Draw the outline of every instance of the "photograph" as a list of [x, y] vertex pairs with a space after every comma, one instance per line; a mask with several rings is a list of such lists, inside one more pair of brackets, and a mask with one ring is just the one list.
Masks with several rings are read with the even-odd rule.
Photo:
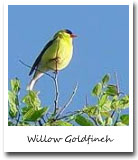
[[90, 126], [129, 126], [129, 5], [8, 5], [8, 107], [8, 126]]

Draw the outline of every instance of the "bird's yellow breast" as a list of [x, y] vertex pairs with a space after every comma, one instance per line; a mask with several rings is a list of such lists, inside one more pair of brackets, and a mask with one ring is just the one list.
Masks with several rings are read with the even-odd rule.
[[53, 43], [46, 51], [42, 57], [40, 65], [39, 64], [39, 69], [43, 71], [50, 70], [61, 70], [65, 68], [69, 63], [72, 57], [73, 46], [72, 43], [72, 39], [69, 39], [57, 38]]

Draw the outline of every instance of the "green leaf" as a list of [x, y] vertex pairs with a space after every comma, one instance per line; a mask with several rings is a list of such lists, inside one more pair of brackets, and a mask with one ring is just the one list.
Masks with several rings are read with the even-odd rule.
[[111, 111], [111, 104], [112, 100], [111, 102], [108, 98], [106, 101], [106, 102], [102, 107], [102, 111], [109, 111], [107, 112]]
[[15, 106], [19, 105], [19, 102], [17, 97], [16, 94], [9, 90], [8, 93], [8, 97], [9, 105], [15, 105]]
[[94, 124], [88, 119], [81, 115], [76, 115], [76, 117], [75, 122], [82, 126], [94, 126]]
[[117, 126], [127, 126], [125, 124], [121, 122], [118, 122], [114, 125]]
[[102, 111], [100, 112], [101, 116], [108, 117], [110, 117], [110, 115], [111, 117], [110, 112], [106, 111]]
[[44, 125], [49, 126], [72, 126], [72, 124], [68, 122], [59, 120], [56, 121], [51, 123], [52, 122], [48, 122]]
[[12, 118], [16, 117], [17, 115], [18, 110], [17, 107], [19, 104], [17, 96], [15, 95], [16, 94], [11, 91], [8, 91], [8, 100], [10, 109], [9, 107], [9, 113]]
[[48, 109], [49, 108], [46, 107], [36, 110], [33, 108], [29, 109], [23, 116], [23, 121], [30, 121], [35, 122], [42, 118], [42, 117], [46, 112]]
[[32, 108], [28, 110], [29, 111], [25, 113], [23, 117], [23, 121], [37, 121], [38, 116], [37, 118], [36, 115], [34, 119], [34, 116], [37, 111], [35, 110], [33, 109], [35, 108]]
[[8, 122], [8, 126], [15, 126], [15, 124], [13, 122], [9, 121]]
[[71, 121], [75, 120], [76, 116], [77, 115], [72, 115], [67, 118], [69, 120], [67, 121]]
[[26, 106], [22, 108], [21, 107], [21, 111], [22, 115], [25, 115], [29, 110], [33, 108], [33, 107], [28, 106], [30, 107]]
[[108, 82], [110, 78], [109, 74], [107, 74], [103, 77], [102, 82], [104, 86], [107, 82]]
[[119, 103], [118, 98], [120, 98], [116, 95], [114, 96], [113, 97], [111, 103], [111, 109], [116, 110], [118, 107]]
[[118, 93], [117, 86], [113, 85], [108, 85], [107, 87], [106, 94], [110, 96], [114, 96], [119, 94]]
[[101, 93], [102, 89], [102, 85], [103, 84], [100, 83], [96, 84], [97, 85], [93, 88], [92, 92], [92, 95], [97, 96]]
[[129, 96], [127, 95], [125, 96], [119, 100], [119, 108], [121, 109], [125, 109], [129, 107]]
[[125, 109], [129, 107], [129, 96], [127, 96], [129, 95], [125, 96], [119, 100], [113, 99], [112, 101], [111, 108], [114, 109]]
[[115, 110], [119, 108], [119, 100], [117, 100], [113, 99], [111, 105], [111, 109]]
[[26, 104], [28, 107], [32, 107], [37, 110], [38, 109], [40, 108], [41, 104], [41, 102], [39, 98], [38, 97], [38, 93], [34, 91], [29, 91], [27, 95], [23, 97], [25, 98], [22, 99], [22, 102]]
[[129, 125], [129, 115], [127, 114], [123, 115], [121, 115], [120, 118], [122, 123], [126, 125]]
[[106, 103], [108, 96], [107, 94], [103, 94], [99, 100], [98, 103], [99, 106], [101, 107]]
[[20, 80], [17, 78], [13, 79], [11, 81], [11, 85], [12, 93], [13, 91], [16, 95], [20, 90]]
[[118, 96], [116, 95], [115, 95], [112, 100], [116, 100], [117, 101], [118, 100]]
[[107, 126], [111, 126], [113, 122], [112, 118], [111, 117], [107, 117], [105, 121], [105, 125]]
[[97, 106], [87, 106], [89, 107], [84, 107], [82, 111], [90, 116], [97, 116], [99, 113], [99, 108], [98, 110]]
[[19, 121], [18, 126], [30, 126], [30, 124], [26, 122], [20, 122]]

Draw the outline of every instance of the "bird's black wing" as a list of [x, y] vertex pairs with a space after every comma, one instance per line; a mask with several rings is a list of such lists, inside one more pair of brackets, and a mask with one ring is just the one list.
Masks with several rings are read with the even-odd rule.
[[54, 38], [53, 40], [49, 41], [42, 50], [40, 54], [35, 61], [33, 65], [29, 74], [29, 77], [31, 75], [36, 68], [37, 66], [38, 68], [38, 65], [43, 55], [48, 48], [52, 45], [55, 40]]

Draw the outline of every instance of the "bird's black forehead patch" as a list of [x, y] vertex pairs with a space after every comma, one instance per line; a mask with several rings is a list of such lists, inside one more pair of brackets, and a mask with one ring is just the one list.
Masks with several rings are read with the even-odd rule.
[[72, 33], [70, 30], [66, 29], [65, 28], [65, 32], [69, 34], [73, 34]]

